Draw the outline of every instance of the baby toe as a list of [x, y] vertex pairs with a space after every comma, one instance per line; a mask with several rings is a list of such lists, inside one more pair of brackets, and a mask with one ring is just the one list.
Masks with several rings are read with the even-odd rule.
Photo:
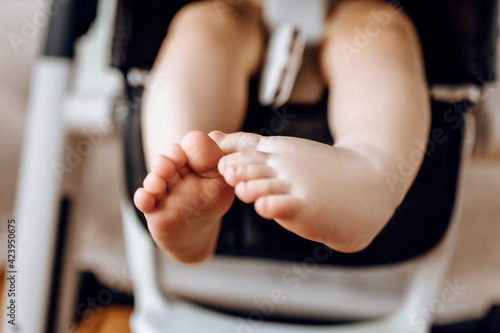
[[187, 163], [187, 157], [183, 149], [180, 145], [176, 143], [171, 143], [173, 144], [168, 145], [166, 149], [165, 150], [165, 156], [167, 156], [175, 165], [177, 169], [184, 167]]
[[245, 203], [251, 203], [256, 201], [259, 197], [267, 195], [280, 194], [286, 194], [289, 192], [290, 188], [289, 184], [279, 179], [257, 179], [244, 182], [240, 182], [236, 185], [235, 190], [236, 195]]
[[190, 169], [187, 163], [187, 156], [181, 145], [176, 143], [173, 143], [166, 147], [165, 156], [169, 158], [174, 164], [177, 170], [181, 177], [189, 173]]
[[239, 151], [250, 150], [254, 150], [258, 149], [259, 143], [263, 137], [260, 135], [252, 133], [239, 132], [235, 133], [227, 134], [220, 132], [211, 132], [210, 135], [217, 143], [222, 150], [227, 154], [233, 153]]
[[218, 176], [218, 173], [214, 174], [210, 171], [217, 170], [219, 159], [224, 156], [223, 152], [214, 140], [205, 133], [200, 131], [193, 131], [184, 136], [181, 143], [182, 148], [185, 153], [189, 167], [196, 173], [208, 177]]
[[252, 164], [248, 165], [232, 165], [226, 168], [222, 174], [224, 178], [228, 184], [234, 187], [237, 183], [243, 181], [247, 181], [257, 179], [265, 179], [272, 178], [276, 176], [276, 172], [273, 168], [266, 165], [256, 164]]
[[219, 171], [222, 174], [227, 167], [245, 165], [258, 164], [265, 165], [269, 158], [269, 154], [263, 152], [251, 150], [252, 151], [247, 151], [232, 153], [221, 158], [218, 165]]
[[254, 207], [257, 213], [264, 218], [272, 220], [275, 219], [285, 219], [289, 220], [296, 217], [301, 208], [301, 201], [297, 198], [289, 194], [283, 195], [270, 195], [259, 197], [255, 202]]
[[143, 188], [138, 188], [140, 189], [137, 189], [134, 195], [134, 203], [139, 210], [144, 213], [148, 213], [149, 212], [154, 208], [156, 203], [156, 199], [155, 196]]
[[167, 184], [165, 180], [161, 177], [154, 173], [149, 173], [144, 180], [143, 184], [144, 188], [145, 189], [150, 193], [154, 195], [159, 195], [165, 192], [167, 187]]
[[168, 158], [167, 156], [163, 155], [158, 155], [155, 159], [152, 164], [152, 172], [166, 180], [167, 179], [173, 176], [176, 172], [176, 167], [173, 161]]

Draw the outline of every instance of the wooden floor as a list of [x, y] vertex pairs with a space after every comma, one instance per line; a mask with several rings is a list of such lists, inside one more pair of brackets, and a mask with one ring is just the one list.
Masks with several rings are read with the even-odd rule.
[[108, 306], [102, 311], [96, 314], [91, 321], [82, 321], [74, 333], [130, 333], [129, 324], [129, 319], [132, 311], [132, 307], [126, 306]]
[[[92, 317], [92, 320], [83, 320], [73, 332], [74, 333], [130, 333], [129, 324], [129, 319], [133, 308], [129, 306], [108, 306], [102, 312], [97, 312], [95, 316]], [[4, 272], [3, 267], [0, 271], [0, 299], [2, 299], [3, 294]], [[1, 330], [1, 324], [0, 326], [0, 332]]]

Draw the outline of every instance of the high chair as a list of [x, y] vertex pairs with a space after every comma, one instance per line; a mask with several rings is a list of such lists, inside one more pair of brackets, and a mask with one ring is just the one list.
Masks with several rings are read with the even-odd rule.
[[[497, 1], [401, 1], [401, 5], [413, 20], [421, 37], [432, 98], [432, 126], [427, 154], [415, 183], [387, 226], [367, 249], [357, 254], [341, 254], [291, 234], [275, 224], [261, 221], [250, 206], [237, 202], [224, 219], [215, 259], [199, 266], [182, 266], [171, 262], [157, 250], [144, 225], [144, 221], [129, 199], [146, 174], [140, 134], [141, 94], [149, 79], [148, 73], [172, 17], [187, 1], [117, 0], [112, 64], [124, 74], [125, 89], [114, 107], [124, 145], [126, 189], [121, 206], [128, 260], [133, 279], [135, 306], [130, 325], [134, 332], [409, 332], [428, 332], [432, 322], [432, 305], [437, 296], [453, 250], [461, 201], [460, 183], [469, 153], [473, 132], [467, 110], [479, 100], [482, 84], [494, 79]], [[24, 247], [18, 263], [18, 324], [15, 328], [4, 323], [3, 332], [63, 332], [72, 318], [71, 308], [75, 298], [70, 291], [72, 283], [61, 279], [67, 271], [58, 256], [66, 251], [57, 216], [61, 216], [63, 228], [67, 222], [59, 207], [64, 189], [53, 168], [54, 162], [64, 163], [64, 144], [70, 128], [96, 128], [98, 120], [110, 118], [111, 101], [121, 80], [108, 70], [97, 98], [83, 98], [82, 87], [73, 84], [72, 70], [73, 46], [78, 37], [86, 32], [94, 18], [97, 2], [70, 1], [51, 19], [46, 50], [34, 73], [16, 211], [19, 228], [18, 240]], [[278, 135], [292, 135], [333, 143], [325, 123], [326, 95], [313, 105], [287, 104], [304, 51], [317, 39], [322, 20], [316, 20], [306, 29], [302, 23], [302, 16], [281, 16], [283, 3], [300, 7], [305, 1], [295, 0], [283, 1], [276, 0], [267, 2], [265, 14], [273, 32], [261, 84], [255, 78], [250, 85], [249, 115], [242, 130]], [[109, 24], [114, 2], [100, 1], [96, 24]], [[327, 2], [306, 1], [315, 18], [324, 18]], [[412, 238], [423, 226], [436, 226], [419, 239]], [[395, 235], [401, 235], [401, 241], [384, 246]], [[288, 125], [269, 128], [272, 119]], [[56, 286], [62, 280], [66, 293]]]

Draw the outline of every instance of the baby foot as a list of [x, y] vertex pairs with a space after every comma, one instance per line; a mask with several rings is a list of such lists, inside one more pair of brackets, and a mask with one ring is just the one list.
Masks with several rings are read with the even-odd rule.
[[168, 146], [164, 155], [159, 155], [152, 165], [152, 172], [148, 174], [143, 183], [144, 187], [137, 190], [134, 196], [134, 203], [145, 215], [151, 235], [160, 248], [171, 255], [176, 260], [187, 263], [201, 262], [213, 254], [219, 232], [220, 220], [230, 207], [234, 198], [234, 191], [224, 180], [217, 169], [218, 162], [224, 154], [214, 141], [205, 133], [196, 131], [188, 133], [183, 139], [181, 144], [172, 144]]
[[331, 146], [308, 140], [289, 137], [264, 137], [254, 134], [244, 133], [224, 134], [220, 132], [211, 132], [211, 136], [219, 145], [226, 155], [220, 159], [219, 170], [229, 185], [234, 186], [236, 195], [245, 203], [254, 203], [256, 212], [264, 218], [274, 220], [285, 228], [305, 238], [323, 243], [336, 250], [344, 252], [357, 252], [367, 247], [393, 214], [398, 204], [397, 200], [388, 187], [382, 172], [375, 162], [378, 154], [363, 145], [341, 146]]

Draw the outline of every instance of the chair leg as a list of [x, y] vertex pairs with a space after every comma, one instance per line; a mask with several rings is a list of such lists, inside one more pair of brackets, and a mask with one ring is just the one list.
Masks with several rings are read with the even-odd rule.
[[63, 147], [65, 140], [60, 105], [68, 85], [72, 65], [68, 60], [60, 58], [42, 58], [35, 64], [30, 100], [24, 137], [24, 142], [16, 202], [15, 217], [18, 230], [16, 242], [18, 253], [16, 266], [8, 270], [17, 271], [16, 300], [17, 311], [16, 326], [4, 322], [3, 332], [19, 332], [19, 327], [25, 332], [44, 332], [47, 322], [54, 253], [60, 196], [61, 177], [66, 163], [63, 154]]
[[132, 281], [135, 298], [134, 305], [134, 310], [130, 321], [130, 325], [133, 332], [150, 333], [159, 333], [160, 331], [154, 330], [150, 330], [156, 327], [162, 327], [165, 322], [171, 314], [171, 309], [166, 299], [164, 299], [157, 280], [155, 246], [150, 236], [137, 219], [135, 211], [128, 200], [124, 199], [122, 202], [122, 217], [125, 240], [127, 258], [132, 277]]

